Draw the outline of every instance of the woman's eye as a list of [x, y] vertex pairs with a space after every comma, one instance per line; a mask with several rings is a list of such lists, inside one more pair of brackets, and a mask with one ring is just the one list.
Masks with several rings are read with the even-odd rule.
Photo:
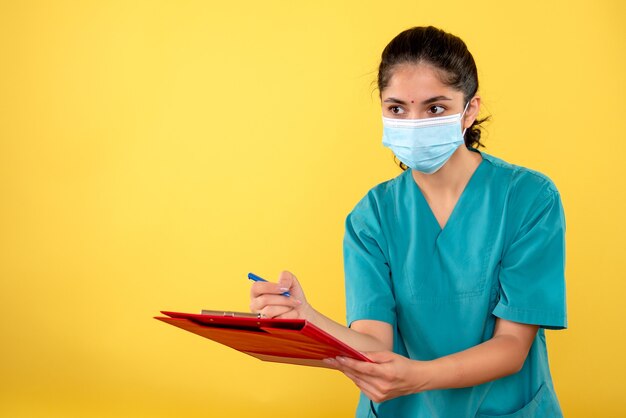
[[429, 107], [429, 113], [434, 114], [440, 114], [444, 112], [445, 110], [446, 109], [442, 106], [436, 105]]
[[403, 113], [403, 109], [401, 107], [397, 106], [391, 106], [389, 109], [391, 113], [396, 114], [401, 114]]

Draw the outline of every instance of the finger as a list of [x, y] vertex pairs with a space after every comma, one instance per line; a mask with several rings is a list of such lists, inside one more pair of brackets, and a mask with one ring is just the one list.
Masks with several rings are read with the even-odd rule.
[[282, 287], [291, 288], [292, 286], [297, 280], [294, 274], [288, 271], [282, 271], [279, 275], [277, 283], [278, 282]]
[[264, 294], [281, 294], [288, 290], [288, 289], [277, 283], [267, 282], [256, 282], [252, 284], [250, 290], [250, 294], [251, 298], [255, 298]]
[[287, 314], [294, 310], [294, 309], [290, 307], [280, 306], [269, 306], [264, 308], [258, 313], [261, 313], [264, 317], [271, 318], [277, 318]]
[[337, 358], [328, 358], [323, 361], [333, 368], [345, 374], [346, 374], [346, 370], [341, 363], [340, 363], [335, 359]]
[[327, 358], [323, 359], [323, 361], [328, 367], [341, 371], [339, 368], [338, 362], [333, 358]]
[[284, 271], [279, 274], [277, 282], [280, 288], [284, 289], [284, 291], [288, 291], [291, 295], [295, 295], [296, 297], [301, 298], [303, 293], [299, 283], [295, 275], [288, 271]]
[[350, 367], [335, 358], [331, 360], [334, 362], [333, 365], [335, 368], [348, 376], [358, 378], [362, 380], [365, 379], [369, 379], [373, 377], [368, 374], [365, 374]]
[[327, 359], [328, 363], [333, 365], [335, 368], [343, 373], [350, 373], [354, 374], [356, 372], [355, 371], [347, 366], [342, 362], [339, 362], [337, 358], [331, 358]]
[[286, 307], [295, 308], [301, 305], [301, 301], [291, 297], [287, 297], [280, 295], [264, 294], [252, 299], [250, 303], [250, 308], [252, 312], [258, 312], [269, 306], [282, 306]]
[[294, 297], [287, 297], [282, 295], [270, 294], [264, 294], [252, 299], [251, 300], [251, 304], [254, 304], [261, 308], [265, 306], [275, 305], [296, 307], [302, 305], [302, 302]]
[[380, 374], [379, 371], [380, 366], [378, 364], [352, 359], [347, 357], [339, 356], [336, 360], [347, 370], [351, 370], [355, 374], [359, 375], [376, 376]]
[[301, 315], [297, 309], [292, 309], [287, 312], [283, 314], [275, 316], [276, 319], [303, 319]]
[[337, 360], [337, 358], [334, 358], [330, 357], [332, 358], [327, 358], [323, 360], [324, 362], [330, 366], [347, 375], [355, 376], [358, 372], [356, 372], [353, 370], [347, 367], [342, 363]]
[[387, 351], [381, 351], [377, 352], [362, 352], [363, 356], [364, 355], [375, 363], [376, 363], [380, 364], [389, 362], [393, 360], [395, 355], [394, 353]]

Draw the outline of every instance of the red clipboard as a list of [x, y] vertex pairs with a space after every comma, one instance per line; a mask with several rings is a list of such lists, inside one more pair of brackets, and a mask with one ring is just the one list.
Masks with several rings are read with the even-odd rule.
[[344, 356], [368, 362], [372, 362], [367, 357], [306, 320], [298, 319], [279, 319], [259, 318], [250, 314], [227, 312], [220, 314], [197, 314], [161, 311], [167, 317], [154, 317], [159, 320], [212, 340], [264, 361], [320, 367], [329, 367], [321, 360], [338, 356]]

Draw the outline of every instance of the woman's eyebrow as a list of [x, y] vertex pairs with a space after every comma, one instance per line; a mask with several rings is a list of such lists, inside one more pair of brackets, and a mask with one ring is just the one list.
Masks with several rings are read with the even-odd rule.
[[423, 101], [422, 104], [425, 105], [430, 104], [438, 101], [447, 100], [451, 100], [453, 99], [446, 96], [436, 96]]
[[[427, 99], [420, 103], [423, 105], [427, 105], [438, 101], [447, 100], [451, 100], [453, 99], [446, 96], [437, 96]], [[386, 103], [395, 103], [403, 105], [404, 105], [408, 104], [404, 101], [393, 97], [388, 98], [383, 101]]]
[[394, 97], [390, 97], [384, 100], [385, 103], [395, 103], [403, 105], [406, 105], [407, 103], [399, 99], [393, 98]]

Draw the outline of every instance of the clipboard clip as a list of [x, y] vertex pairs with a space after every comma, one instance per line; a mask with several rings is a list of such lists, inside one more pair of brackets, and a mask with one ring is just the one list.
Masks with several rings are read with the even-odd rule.
[[242, 312], [224, 311], [206, 310], [202, 310], [201, 313], [203, 315], [210, 315], [228, 317], [233, 317], [231, 318], [239, 317], [243, 317], [259, 319], [264, 319], [267, 317], [261, 313], [246, 313]]

